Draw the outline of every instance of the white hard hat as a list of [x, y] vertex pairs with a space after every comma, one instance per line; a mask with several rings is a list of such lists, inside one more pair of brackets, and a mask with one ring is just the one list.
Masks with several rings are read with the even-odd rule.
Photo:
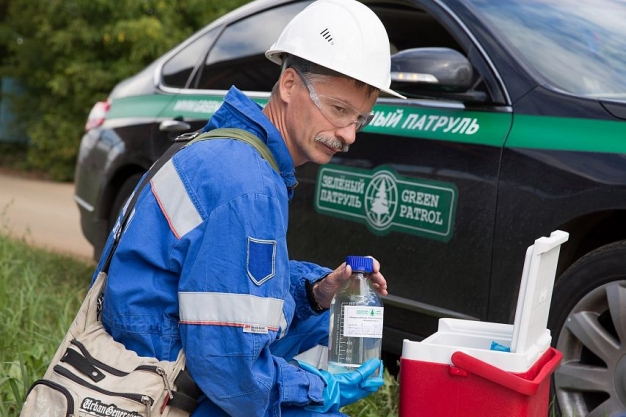
[[282, 54], [287, 53], [309, 61], [365, 83], [396, 97], [406, 98], [389, 89], [391, 83], [390, 72], [390, 46], [387, 33], [381, 21], [371, 9], [355, 0], [317, 0], [305, 8], [289, 22], [277, 40], [265, 54], [267, 58], [278, 64], [282, 64]]

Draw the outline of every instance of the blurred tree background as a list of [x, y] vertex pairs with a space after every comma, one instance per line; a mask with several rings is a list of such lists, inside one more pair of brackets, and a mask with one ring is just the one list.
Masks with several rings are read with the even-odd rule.
[[22, 87], [23, 93], [11, 99], [11, 110], [16, 119], [12, 126], [29, 138], [28, 144], [22, 148], [21, 169], [46, 172], [48, 178], [59, 181], [72, 181], [77, 151], [88, 113], [95, 102], [105, 99], [116, 83], [138, 72], [157, 58], [218, 17], [251, 0], [0, 0], [0, 79], [10, 78]]

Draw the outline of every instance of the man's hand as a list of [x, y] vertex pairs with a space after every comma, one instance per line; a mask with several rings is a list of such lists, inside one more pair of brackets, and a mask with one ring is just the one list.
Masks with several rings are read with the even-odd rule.
[[[349, 278], [352, 272], [351, 267], [344, 262], [337, 268], [322, 280], [316, 283], [313, 287], [313, 293], [318, 304], [322, 307], [329, 308], [334, 295]], [[371, 282], [378, 293], [382, 295], [387, 295], [387, 284], [385, 278], [380, 272], [380, 263], [375, 259], [373, 259], [373, 271], [371, 275]]]

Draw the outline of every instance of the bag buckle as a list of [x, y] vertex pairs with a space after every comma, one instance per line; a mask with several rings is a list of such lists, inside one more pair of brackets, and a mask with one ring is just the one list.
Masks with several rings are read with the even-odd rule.
[[197, 132], [190, 132], [184, 133], [176, 137], [174, 141], [177, 142], [191, 141], [201, 133], [200, 131], [195, 131]]

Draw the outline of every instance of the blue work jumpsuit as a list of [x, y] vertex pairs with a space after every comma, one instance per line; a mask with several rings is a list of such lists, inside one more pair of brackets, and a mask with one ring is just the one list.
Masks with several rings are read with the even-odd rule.
[[[289, 202], [296, 184], [293, 162], [280, 133], [263, 113], [261, 107], [233, 87], [226, 96], [223, 104], [206, 125], [205, 130], [221, 127], [242, 128], [254, 134], [267, 144], [280, 169], [280, 176], [252, 146], [237, 140], [219, 139], [197, 142], [181, 150], [162, 167], [140, 194], [129, 222], [111, 262], [101, 319], [113, 338], [142, 356], [152, 356], [162, 360], [175, 360], [181, 348], [186, 352], [188, 370], [204, 394], [193, 416], [247, 416], [310, 415], [303, 407], [322, 400], [324, 384], [321, 378], [288, 363], [294, 355], [320, 344], [327, 344], [328, 312], [316, 313], [307, 300], [304, 280], [317, 281], [331, 271], [314, 264], [289, 260], [286, 240]], [[110, 235], [104, 254], [109, 250], [112, 240]], [[93, 279], [103, 265], [104, 255]]]

